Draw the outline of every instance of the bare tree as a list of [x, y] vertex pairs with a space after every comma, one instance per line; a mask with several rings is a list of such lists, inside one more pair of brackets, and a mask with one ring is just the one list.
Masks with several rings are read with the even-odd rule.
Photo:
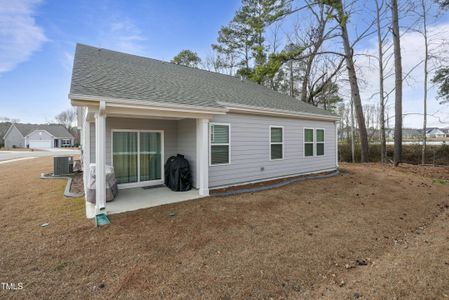
[[353, 47], [350, 42], [348, 33], [347, 24], [348, 16], [345, 12], [342, 0], [335, 0], [333, 2], [337, 10], [337, 14], [335, 18], [340, 26], [342, 40], [344, 48], [346, 64], [351, 91], [351, 95], [355, 110], [358, 125], [360, 142], [361, 144], [361, 162], [368, 162], [369, 149], [368, 138], [360, 93], [353, 57], [354, 51]]
[[73, 109], [68, 109], [64, 111], [55, 116], [55, 118], [56, 122], [63, 125], [70, 131], [72, 128], [77, 116], [76, 111]]
[[384, 43], [384, 38], [382, 32], [381, 19], [384, 12], [383, 8], [385, 4], [383, 0], [379, 3], [379, 0], [376, 0], [376, 18], [378, 46], [378, 53], [379, 75], [379, 105], [380, 103], [379, 112], [380, 134], [381, 156], [381, 162], [384, 163], [386, 162], [386, 144], [385, 121], [385, 103], [384, 80], [384, 60], [383, 62], [384, 51], [383, 47]]
[[424, 76], [423, 89], [423, 122], [422, 143], [421, 164], [425, 165], [425, 158], [427, 138], [426, 134], [427, 128], [427, 106], [428, 90], [429, 64], [430, 56], [429, 43], [428, 20], [429, 15], [431, 11], [432, 5], [428, 0], [420, 0], [417, 8], [415, 12], [420, 22], [420, 28], [416, 31], [422, 35], [424, 43], [424, 61], [423, 72]]
[[398, 5], [397, 0], [391, 0], [392, 20], [393, 43], [394, 49], [395, 82], [395, 119], [394, 142], [394, 165], [398, 166], [401, 161], [402, 149], [402, 86], [403, 82], [402, 71], [402, 63], [400, 43], [400, 38], [398, 10]]
[[351, 154], [352, 162], [355, 163], [355, 131], [354, 133], [355, 128], [354, 111], [354, 105], [352, 97], [351, 98]]
[[0, 117], [0, 122], [5, 122], [16, 123], [20, 122], [20, 119], [16, 118], [2, 117]]

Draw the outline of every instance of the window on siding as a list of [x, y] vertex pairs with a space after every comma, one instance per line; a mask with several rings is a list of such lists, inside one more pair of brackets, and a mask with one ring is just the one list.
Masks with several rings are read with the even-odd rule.
[[210, 126], [210, 153], [211, 165], [228, 164], [230, 163], [230, 125], [226, 124], [213, 124], [213, 122]]
[[307, 156], [313, 156], [314, 154], [314, 131], [313, 129], [306, 129], [308, 128], [304, 129], [304, 155]]
[[319, 156], [325, 155], [324, 154], [324, 129], [316, 129], [316, 155]]
[[271, 160], [280, 159], [284, 158], [283, 157], [283, 128], [281, 127], [270, 127], [270, 156]]

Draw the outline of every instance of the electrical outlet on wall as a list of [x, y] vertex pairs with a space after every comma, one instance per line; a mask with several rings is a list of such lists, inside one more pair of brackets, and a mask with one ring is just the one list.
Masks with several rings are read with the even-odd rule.
[[260, 171], [264, 171], [264, 167], [260, 167]]

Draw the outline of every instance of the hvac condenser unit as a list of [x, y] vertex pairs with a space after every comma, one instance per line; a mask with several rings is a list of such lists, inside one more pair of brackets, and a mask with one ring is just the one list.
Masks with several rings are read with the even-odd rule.
[[73, 173], [73, 157], [71, 156], [59, 156], [55, 157], [54, 158], [54, 176], [63, 175], [65, 175]]

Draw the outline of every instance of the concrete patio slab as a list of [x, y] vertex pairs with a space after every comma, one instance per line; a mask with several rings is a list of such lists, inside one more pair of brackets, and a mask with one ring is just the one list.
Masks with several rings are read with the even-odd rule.
[[157, 187], [148, 189], [140, 188], [120, 189], [118, 195], [113, 201], [106, 204], [106, 210], [107, 214], [113, 214], [158, 206], [168, 204], [201, 198], [203, 197], [199, 195], [198, 190], [194, 189], [183, 192], [175, 192], [164, 186], [165, 187]]

